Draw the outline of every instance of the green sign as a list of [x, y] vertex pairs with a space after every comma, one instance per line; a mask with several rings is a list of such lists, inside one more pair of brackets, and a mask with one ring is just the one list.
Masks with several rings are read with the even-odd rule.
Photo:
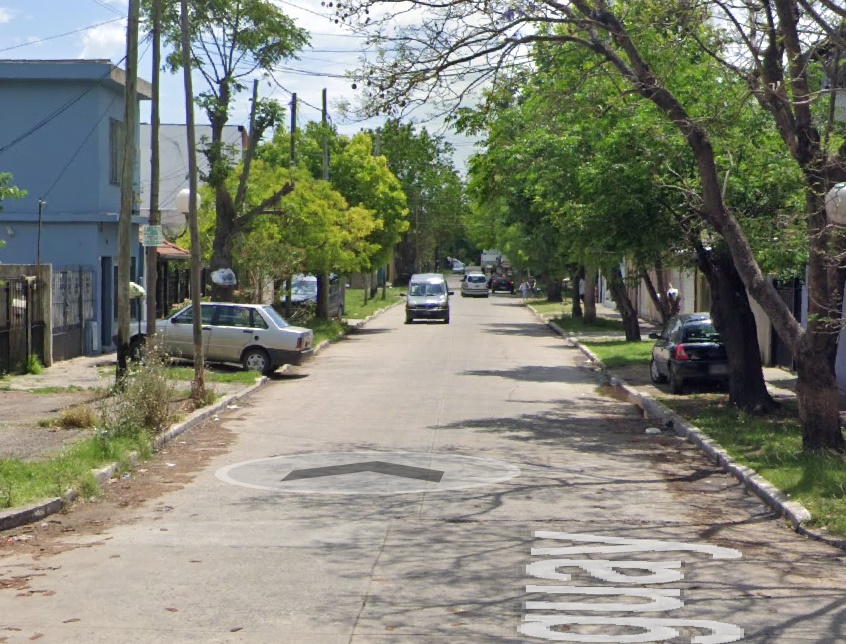
[[164, 241], [163, 234], [163, 230], [161, 225], [148, 225], [143, 227], [142, 232], [142, 244], [144, 247], [157, 246], [162, 246]]

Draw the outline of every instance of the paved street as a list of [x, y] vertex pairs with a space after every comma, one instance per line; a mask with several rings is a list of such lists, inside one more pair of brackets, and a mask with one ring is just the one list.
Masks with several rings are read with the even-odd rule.
[[[602, 395], [596, 374], [585, 366], [583, 356], [537, 321], [518, 299], [503, 294], [486, 299], [453, 298], [452, 323], [404, 323], [403, 308], [394, 308], [317, 357], [299, 377], [276, 380], [221, 418], [238, 439], [182, 489], [154, 499], [103, 536], [68, 538], [81, 546], [38, 559], [11, 553], [0, 558], [0, 642], [27, 642], [38, 632], [42, 642], [245, 642], [306, 644], [466, 642], [686, 642], [846, 642], [845, 552], [796, 536], [735, 482], [675, 436], [646, 434], [649, 425], [632, 406]], [[28, 575], [27, 593], [11, 580]]]

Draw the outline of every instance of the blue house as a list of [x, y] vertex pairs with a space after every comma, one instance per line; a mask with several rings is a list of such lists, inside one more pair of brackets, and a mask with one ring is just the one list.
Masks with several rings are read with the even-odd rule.
[[[0, 172], [12, 173], [12, 184], [28, 192], [25, 198], [3, 202], [0, 217], [0, 239], [6, 242], [0, 253], [0, 264], [52, 265], [52, 320], [54, 327], [54, 360], [111, 347], [116, 326], [116, 285], [121, 159], [125, 129], [123, 121], [125, 72], [105, 60], [0, 60], [0, 94], [3, 106], [0, 122]], [[133, 242], [131, 280], [140, 281], [143, 264], [143, 248]], [[138, 100], [150, 99], [152, 89], [149, 83], [138, 80]], [[132, 240], [139, 240], [139, 225], [147, 221], [138, 213], [133, 219]], [[65, 343], [59, 330], [73, 331]], [[141, 180], [136, 159], [136, 191]]]

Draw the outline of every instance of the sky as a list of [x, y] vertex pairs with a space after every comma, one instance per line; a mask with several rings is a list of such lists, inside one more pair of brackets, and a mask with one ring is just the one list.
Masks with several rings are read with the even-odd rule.
[[[125, 55], [127, 0], [0, 0], [0, 59], [108, 59], [117, 65]], [[344, 75], [359, 59], [362, 39], [334, 24], [330, 13], [313, 0], [273, 0], [302, 28], [311, 33], [311, 46], [298, 54], [299, 60], [288, 61], [275, 73], [272, 81], [262, 81], [259, 91], [261, 96], [274, 98], [287, 105], [293, 92], [298, 96], [298, 124], [303, 127], [306, 122], [321, 120], [322, 89], [327, 89], [330, 117], [341, 133], [351, 135], [364, 127], [373, 128], [381, 123], [376, 120], [357, 122], [345, 121], [332, 106], [339, 100], [354, 102], [355, 92]], [[185, 111], [181, 75], [164, 72], [161, 77], [161, 123], [185, 123]], [[427, 123], [427, 129], [445, 136], [456, 149], [455, 162], [457, 168], [463, 171], [466, 158], [474, 151], [472, 142], [442, 129], [435, 123]], [[139, 77], [147, 81], [151, 78], [152, 59], [148, 39], [139, 44]], [[248, 91], [238, 97], [229, 124], [247, 125], [249, 112]], [[149, 100], [142, 103], [141, 121], [150, 122]], [[202, 79], [195, 76], [194, 91], [199, 92], [204, 86]], [[207, 123], [206, 116], [196, 109], [195, 116], [198, 123]]]

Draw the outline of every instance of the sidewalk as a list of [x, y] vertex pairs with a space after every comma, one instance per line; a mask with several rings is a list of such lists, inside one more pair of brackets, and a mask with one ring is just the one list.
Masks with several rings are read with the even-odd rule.
[[[652, 418], [659, 428], [669, 427], [677, 434], [692, 442], [708, 457], [740, 481], [747, 491], [751, 491], [779, 515], [787, 519], [797, 533], [842, 549], [846, 551], [846, 539], [839, 539], [805, 527], [811, 516], [808, 510], [775, 487], [753, 470], [737, 462], [718, 444], [686, 419], [662, 404], [658, 398], [667, 396], [667, 392], [652, 383], [647, 365], [637, 365], [608, 371], [603, 365], [602, 370], [610, 385], [622, 389], [630, 403], [639, 407], [646, 418]], [[780, 368], [764, 367], [763, 372], [768, 390], [774, 398], [794, 397], [797, 379], [794, 373]], [[591, 360], [600, 364], [599, 358], [581, 343], [588, 341], [625, 339], [623, 334], [592, 333], [570, 334], [546, 321], [554, 330], [570, 340], [575, 346]], [[609, 319], [620, 319], [618, 312], [608, 306], [597, 304], [597, 316]], [[650, 331], [660, 326], [641, 320], [641, 331], [644, 341]], [[846, 393], [841, 391], [840, 406], [842, 419], [846, 408]], [[537, 317], [544, 318], [535, 311]]]

